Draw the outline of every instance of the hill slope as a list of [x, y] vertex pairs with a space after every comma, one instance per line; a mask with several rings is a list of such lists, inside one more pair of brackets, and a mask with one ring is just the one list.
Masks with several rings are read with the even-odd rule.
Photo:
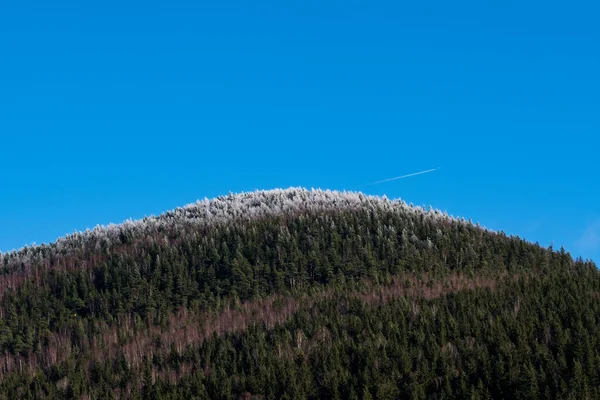
[[0, 255], [0, 396], [40, 398], [416, 398], [600, 398], [600, 305], [600, 274], [593, 263], [574, 260], [563, 250], [558, 252], [476, 226], [466, 221], [396, 201], [359, 194], [316, 190], [288, 189], [232, 195], [198, 202], [158, 216], [70, 235], [55, 242]]

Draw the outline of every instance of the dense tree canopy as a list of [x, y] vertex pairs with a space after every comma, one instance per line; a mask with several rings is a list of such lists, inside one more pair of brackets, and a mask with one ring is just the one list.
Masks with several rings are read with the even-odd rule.
[[574, 259], [562, 249], [557, 251], [489, 230], [439, 212], [362, 194], [290, 189], [232, 195], [203, 201], [157, 216], [74, 234], [49, 244], [0, 255], [0, 397], [10, 398], [224, 398], [403, 398], [426, 399], [459, 398], [600, 398], [600, 308], [600, 276], [594, 264]]

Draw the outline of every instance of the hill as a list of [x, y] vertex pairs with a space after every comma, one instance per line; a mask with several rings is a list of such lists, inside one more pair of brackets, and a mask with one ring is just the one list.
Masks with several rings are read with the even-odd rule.
[[438, 211], [408, 205], [403, 202], [354, 193], [291, 188], [226, 196], [197, 202], [162, 215], [72, 234], [51, 243], [0, 255], [0, 398], [256, 398], [432, 399], [453, 398], [600, 398], [600, 274], [592, 262], [574, 259], [563, 249], [557, 251], [489, 230]]

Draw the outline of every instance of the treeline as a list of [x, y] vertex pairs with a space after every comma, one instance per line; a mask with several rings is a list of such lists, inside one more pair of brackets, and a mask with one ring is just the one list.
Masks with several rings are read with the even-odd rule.
[[410, 207], [403, 203], [356, 194], [292, 189], [284, 191], [259, 192], [201, 202], [157, 217], [77, 234], [53, 244], [0, 256], [4, 273], [0, 280], [0, 393], [19, 393], [19, 397], [229, 398], [233, 397], [296, 398], [487, 398], [592, 398], [598, 396], [598, 308], [600, 277], [593, 263], [573, 259], [563, 250], [557, 252], [456, 219], [436, 211]]

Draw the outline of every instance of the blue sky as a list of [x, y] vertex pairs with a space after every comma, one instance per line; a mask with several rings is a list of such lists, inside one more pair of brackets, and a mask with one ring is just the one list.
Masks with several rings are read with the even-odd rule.
[[[418, 2], [349, 1], [89, 2], [69, 1], [45, 2], [4, 0], [0, 6], [0, 248], [3, 252], [34, 242], [48, 242], [74, 230], [154, 214], [203, 198], [232, 192], [294, 186], [358, 190], [436, 207], [544, 245], [565, 246], [573, 255], [600, 260], [600, 194], [597, 159], [600, 128], [600, 29], [596, 19], [600, 9], [592, 2]], [[441, 166], [442, 170], [368, 187], [362, 184]]]

